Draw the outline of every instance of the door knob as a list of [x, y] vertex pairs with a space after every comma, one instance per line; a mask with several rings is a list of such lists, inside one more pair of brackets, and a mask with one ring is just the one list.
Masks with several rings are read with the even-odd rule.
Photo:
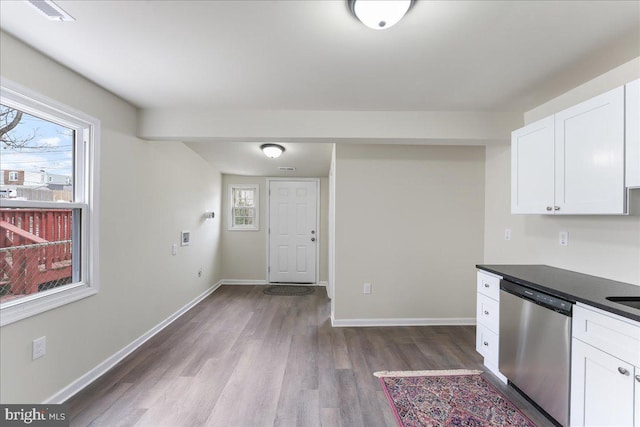
[[554, 210], [557, 211], [561, 210], [560, 209], [560, 207], [558, 206], [554, 206]]
[[315, 242], [316, 241], [315, 237], [312, 237], [311, 240], [311, 242]]
[[311, 230], [311, 234], [315, 234], [315, 230]]
[[546, 209], [547, 211], [551, 211], [552, 209], [552, 207], [551, 206], [547, 206]]
[[618, 372], [623, 375], [629, 375], [629, 371], [626, 369], [622, 367], [618, 367]]

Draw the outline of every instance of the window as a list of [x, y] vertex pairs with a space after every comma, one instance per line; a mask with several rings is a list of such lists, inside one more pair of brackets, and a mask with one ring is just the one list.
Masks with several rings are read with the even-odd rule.
[[231, 184], [228, 189], [229, 195], [229, 230], [259, 230], [259, 188], [258, 184], [244, 185]]
[[8, 181], [11, 182], [17, 182], [19, 179], [19, 175], [17, 171], [10, 171], [8, 174]]
[[[17, 186], [19, 197], [3, 199], [0, 215], [0, 326], [8, 324], [96, 293], [98, 289], [97, 254], [97, 162], [100, 121], [6, 80], [0, 82], [0, 170], [19, 169], [24, 175]], [[69, 186], [53, 191], [43, 182], [46, 175], [50, 183], [57, 176]]]

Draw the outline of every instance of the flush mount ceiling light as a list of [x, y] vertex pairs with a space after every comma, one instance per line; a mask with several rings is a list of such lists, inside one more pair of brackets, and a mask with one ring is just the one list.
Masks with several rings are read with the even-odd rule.
[[27, 0], [27, 2], [48, 19], [56, 21], [75, 21], [75, 19], [63, 9], [52, 1], [50, 0]]
[[414, 0], [347, 0], [349, 8], [352, 14], [357, 18], [365, 25], [370, 28], [379, 30], [389, 28], [399, 22], [413, 4]]
[[268, 158], [276, 158], [280, 156], [285, 150], [285, 148], [278, 144], [267, 143], [269, 144], [264, 144], [260, 146], [260, 148]]

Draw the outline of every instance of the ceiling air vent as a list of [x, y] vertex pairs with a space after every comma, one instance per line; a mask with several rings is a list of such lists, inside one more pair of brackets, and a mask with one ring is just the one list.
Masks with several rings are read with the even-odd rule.
[[277, 168], [283, 172], [293, 172], [297, 169], [294, 167], [290, 167], [282, 166]]
[[75, 19], [59, 6], [50, 0], [26, 0], [31, 5], [49, 20], [58, 21], [75, 21]]

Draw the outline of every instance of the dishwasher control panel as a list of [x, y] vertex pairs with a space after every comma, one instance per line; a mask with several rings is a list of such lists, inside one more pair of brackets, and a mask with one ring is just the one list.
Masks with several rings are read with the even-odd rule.
[[504, 291], [528, 300], [557, 312], [570, 316], [572, 311], [572, 303], [563, 299], [556, 297], [547, 294], [521, 285], [505, 280], [500, 280], [500, 289]]

